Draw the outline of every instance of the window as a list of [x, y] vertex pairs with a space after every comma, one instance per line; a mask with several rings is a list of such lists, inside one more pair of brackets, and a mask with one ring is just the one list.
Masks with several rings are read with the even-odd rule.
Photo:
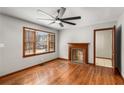
[[42, 54], [55, 52], [55, 33], [48, 32], [36, 29], [25, 27], [23, 29], [23, 55], [24, 57], [36, 55]]

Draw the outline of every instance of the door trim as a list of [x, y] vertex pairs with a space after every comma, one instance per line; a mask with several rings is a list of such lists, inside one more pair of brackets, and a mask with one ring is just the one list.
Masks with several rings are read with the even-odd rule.
[[115, 58], [116, 52], [115, 54], [116, 49], [115, 51], [116, 47], [115, 49], [115, 42], [116, 44], [115, 40], [115, 36], [116, 32], [115, 34], [116, 29], [115, 24], [113, 27], [105, 28], [98, 29], [94, 29], [94, 38], [93, 36], [94, 41], [93, 44], [94, 42], [93, 48], [94, 46], [94, 58], [93, 56], [94, 60], [94, 66], [96, 66], [96, 58], [95, 60], [96, 56], [96, 32], [99, 31], [111, 30], [112, 32], [112, 68], [115, 72], [115, 60], [116, 62]]

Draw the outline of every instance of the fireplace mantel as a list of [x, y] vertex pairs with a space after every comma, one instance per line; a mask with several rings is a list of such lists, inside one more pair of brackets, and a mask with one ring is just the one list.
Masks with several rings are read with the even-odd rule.
[[87, 64], [88, 62], [88, 47], [89, 43], [68, 43], [68, 49], [69, 47], [68, 52], [68, 59], [71, 60], [71, 49], [74, 48], [81, 48], [83, 51], [83, 56], [84, 62], [82, 62]]

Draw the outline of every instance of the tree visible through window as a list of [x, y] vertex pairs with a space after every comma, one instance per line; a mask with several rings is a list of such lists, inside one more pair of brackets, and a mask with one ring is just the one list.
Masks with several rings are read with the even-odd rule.
[[48, 53], [55, 52], [55, 34], [50, 32], [47, 32], [35, 29], [24, 27], [23, 30], [23, 55], [24, 57], [34, 55]]

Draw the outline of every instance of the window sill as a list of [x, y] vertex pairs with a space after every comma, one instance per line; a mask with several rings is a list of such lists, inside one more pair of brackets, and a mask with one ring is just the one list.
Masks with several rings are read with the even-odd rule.
[[56, 52], [55, 51], [52, 51], [48, 52], [40, 53], [28, 55], [23, 55], [23, 58], [35, 56], [40, 55], [52, 53]]

